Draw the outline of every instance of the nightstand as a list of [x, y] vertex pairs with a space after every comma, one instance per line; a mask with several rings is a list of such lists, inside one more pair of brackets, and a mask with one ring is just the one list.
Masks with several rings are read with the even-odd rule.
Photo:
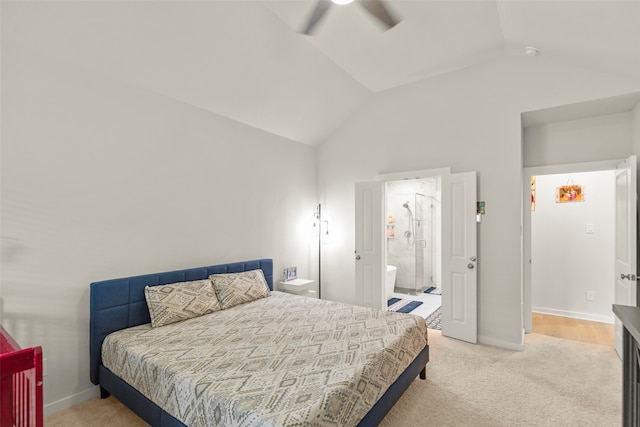
[[314, 280], [302, 279], [292, 279], [294, 280], [282, 281], [278, 283], [278, 290], [284, 292], [307, 297], [317, 298], [317, 293], [315, 287], [312, 285], [316, 282]]

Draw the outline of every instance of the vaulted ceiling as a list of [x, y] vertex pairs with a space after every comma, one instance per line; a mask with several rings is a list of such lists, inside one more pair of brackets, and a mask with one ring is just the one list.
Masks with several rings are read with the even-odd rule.
[[251, 1], [230, 0], [194, 1], [52, 1], [40, 2], [2, 1], [2, 43], [15, 43], [26, 53], [34, 51], [99, 76], [142, 88], [304, 144], [319, 144], [379, 91], [512, 55], [524, 55], [525, 46], [536, 46], [545, 57], [570, 65], [638, 78], [640, 74], [640, 1], [587, 0], [568, 1], [558, 0], [488, 1], [387, 0], [388, 9], [402, 22], [387, 31], [356, 1], [349, 5], [331, 7], [310, 36], [300, 33], [315, 6], [315, 0]]

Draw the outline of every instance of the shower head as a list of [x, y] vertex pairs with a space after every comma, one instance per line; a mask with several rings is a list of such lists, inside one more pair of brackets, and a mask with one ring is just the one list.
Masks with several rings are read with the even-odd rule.
[[407, 209], [410, 209], [408, 200], [407, 202], [403, 204], [403, 207]]

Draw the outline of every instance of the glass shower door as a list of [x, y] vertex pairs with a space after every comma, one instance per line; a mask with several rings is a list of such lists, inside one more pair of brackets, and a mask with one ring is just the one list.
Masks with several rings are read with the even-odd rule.
[[415, 281], [414, 285], [416, 294], [423, 292], [427, 288], [426, 284], [427, 284], [425, 268], [426, 265], [425, 260], [427, 245], [427, 230], [425, 226], [425, 214], [429, 211], [427, 208], [428, 198], [422, 194], [416, 193], [414, 207], [415, 205], [414, 231], [415, 229], [415, 243], [414, 247], [415, 251]]

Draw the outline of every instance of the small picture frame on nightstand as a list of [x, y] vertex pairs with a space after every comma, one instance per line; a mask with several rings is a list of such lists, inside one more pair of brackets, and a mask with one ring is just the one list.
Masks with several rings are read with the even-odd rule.
[[283, 281], [289, 281], [297, 279], [297, 267], [293, 266], [294, 267], [290, 267], [283, 269]]

